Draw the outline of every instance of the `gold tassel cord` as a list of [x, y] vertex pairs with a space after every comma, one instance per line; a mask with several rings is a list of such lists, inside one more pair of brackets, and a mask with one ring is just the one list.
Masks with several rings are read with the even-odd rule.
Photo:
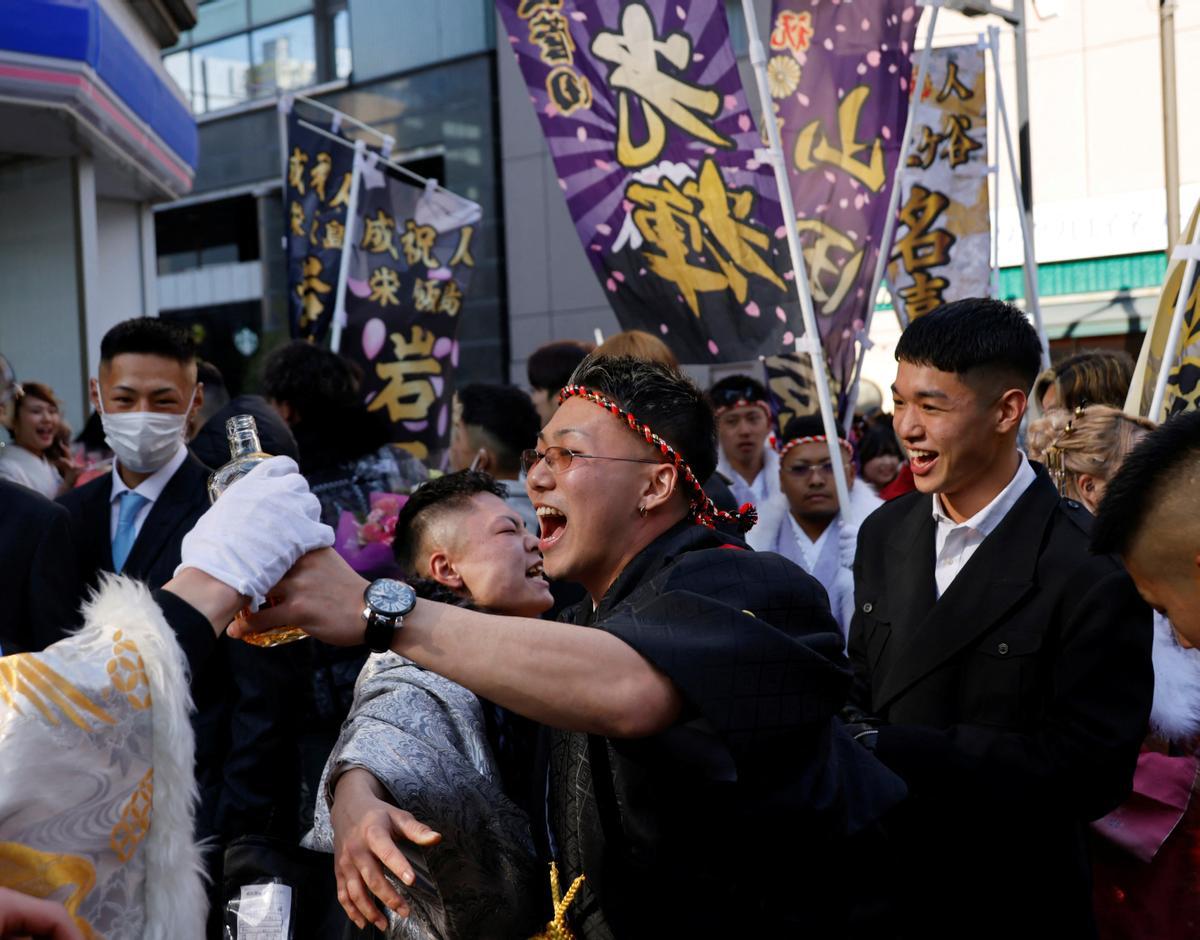
[[577, 940], [566, 922], [566, 913], [586, 879], [586, 875], [581, 875], [574, 879], [565, 895], [562, 894], [559, 873], [555, 863], [551, 861], [550, 874], [553, 909], [553, 918], [543, 931], [534, 936], [531, 940]]

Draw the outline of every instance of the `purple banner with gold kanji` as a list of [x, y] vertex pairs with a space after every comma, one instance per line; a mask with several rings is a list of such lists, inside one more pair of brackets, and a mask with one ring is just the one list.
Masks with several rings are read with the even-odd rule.
[[855, 340], [875, 299], [869, 296], [908, 111], [912, 48], [919, 16], [914, 0], [856, 0], [852, 3], [823, 0], [774, 0], [767, 52], [769, 87], [780, 129], [810, 286], [831, 376], [838, 387], [844, 389], [856, 358]]
[[393, 427], [392, 440], [435, 468], [440, 466], [448, 442], [455, 373], [459, 361], [458, 327], [474, 262], [471, 245], [478, 232], [481, 215], [480, 205], [433, 186], [421, 188], [395, 176], [371, 154], [364, 157], [348, 260], [346, 303], [347, 322], [339, 352], [361, 364], [364, 370], [363, 389], [369, 411], [384, 413]]
[[643, 329], [662, 337], [682, 361], [696, 363], [739, 361], [778, 351], [801, 332], [776, 185], [771, 167], [754, 159], [761, 142], [741, 84], [722, 1], [626, 0], [496, 0], [552, 154], [558, 178], [581, 241], [623, 327]]

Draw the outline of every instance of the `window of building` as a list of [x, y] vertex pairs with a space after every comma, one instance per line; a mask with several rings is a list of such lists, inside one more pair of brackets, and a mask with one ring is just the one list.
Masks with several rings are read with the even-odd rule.
[[251, 101], [271, 97], [281, 90], [296, 90], [351, 75], [350, 23], [346, 0], [206, 0], [198, 5], [198, 24], [163, 56], [164, 64], [198, 115], [218, 111]]
[[224, 199], [202, 202], [157, 212], [155, 216], [155, 231], [158, 274], [163, 275], [215, 265], [258, 260], [260, 256], [256, 199], [248, 194]]

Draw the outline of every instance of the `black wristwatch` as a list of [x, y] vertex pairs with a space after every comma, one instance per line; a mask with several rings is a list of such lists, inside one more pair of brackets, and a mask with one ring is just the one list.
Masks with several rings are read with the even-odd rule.
[[402, 627], [404, 617], [415, 608], [417, 597], [411, 586], [404, 582], [395, 579], [381, 578], [370, 583], [364, 592], [364, 608], [361, 615], [366, 625], [364, 641], [371, 651], [378, 653], [389, 651], [395, 631]]

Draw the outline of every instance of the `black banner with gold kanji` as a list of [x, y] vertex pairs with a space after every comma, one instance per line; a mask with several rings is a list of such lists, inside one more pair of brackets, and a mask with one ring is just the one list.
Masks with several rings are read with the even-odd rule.
[[290, 335], [295, 338], [323, 341], [328, 332], [332, 319], [352, 179], [353, 149], [303, 126], [293, 108], [287, 115], [287, 168], [284, 183], [284, 219], [288, 273], [288, 302]]
[[392, 439], [434, 468], [440, 466], [448, 441], [455, 372], [459, 361], [458, 327], [474, 261], [471, 248], [478, 235], [481, 211], [475, 203], [433, 185], [421, 188], [399, 178], [369, 155], [364, 159], [350, 249], [346, 297], [347, 324], [341, 340], [340, 353], [364, 366], [363, 389], [369, 410], [385, 413], [393, 428]]

